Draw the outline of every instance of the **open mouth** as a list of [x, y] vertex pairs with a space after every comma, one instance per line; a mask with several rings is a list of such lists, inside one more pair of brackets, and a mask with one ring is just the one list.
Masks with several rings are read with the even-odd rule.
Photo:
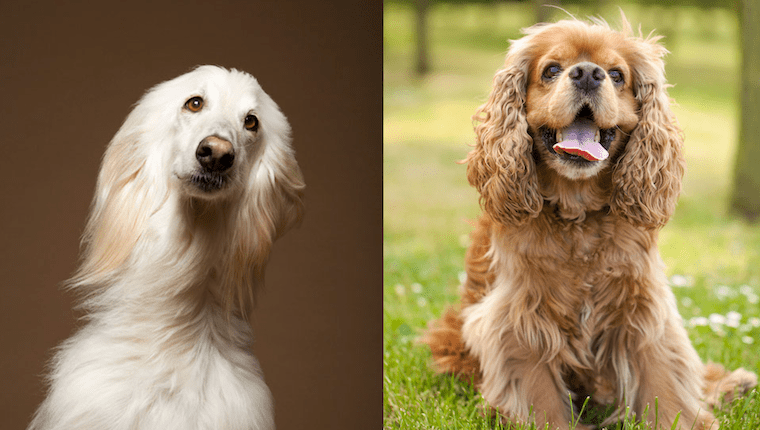
[[587, 164], [602, 161], [609, 157], [609, 148], [616, 135], [616, 128], [601, 129], [595, 124], [593, 113], [589, 107], [584, 105], [580, 110], [571, 124], [561, 129], [552, 129], [545, 127], [540, 128], [541, 137], [549, 151], [564, 159], [582, 164]]

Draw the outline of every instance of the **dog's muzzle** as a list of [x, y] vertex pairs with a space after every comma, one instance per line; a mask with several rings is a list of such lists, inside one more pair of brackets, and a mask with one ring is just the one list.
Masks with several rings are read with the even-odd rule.
[[582, 62], [572, 67], [569, 73], [569, 77], [573, 83], [574, 86], [584, 95], [590, 95], [597, 91], [606, 77], [606, 73], [602, 68], [595, 64], [590, 62]]
[[193, 174], [192, 179], [193, 184], [203, 191], [210, 192], [223, 188], [228, 181], [229, 177], [229, 172], [234, 163], [235, 157], [235, 152], [232, 143], [216, 136], [208, 136], [201, 141], [196, 150], [196, 158], [199, 164], [199, 169]]

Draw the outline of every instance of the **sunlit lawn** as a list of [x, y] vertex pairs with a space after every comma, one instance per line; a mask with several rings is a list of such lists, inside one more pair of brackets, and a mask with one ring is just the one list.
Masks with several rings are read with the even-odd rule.
[[[478, 215], [477, 193], [466, 183], [464, 166], [456, 163], [464, 157], [473, 139], [471, 115], [488, 94], [493, 73], [502, 65], [508, 39], [519, 38], [519, 28], [530, 25], [534, 15], [528, 4], [436, 5], [430, 14], [432, 74], [417, 79], [413, 72], [413, 14], [401, 4], [385, 3], [384, 66], [384, 253], [385, 269], [384, 292], [384, 426], [388, 428], [492, 428], [478, 412], [479, 400], [468, 385], [432, 373], [429, 369], [429, 351], [413, 342], [420, 330], [448, 304], [457, 301], [456, 289], [461, 279], [470, 223]], [[732, 217], [727, 210], [737, 126], [738, 54], [735, 19], [728, 11], [623, 7], [632, 23], [641, 23], [645, 34], [656, 27], [668, 36], [664, 42], [672, 53], [666, 59], [672, 97], [677, 101], [675, 111], [686, 136], [688, 171], [676, 215], [660, 234], [660, 248], [693, 342], [703, 359], [758, 370], [760, 347], [760, 226], [752, 226]], [[760, 428], [760, 408], [754, 396], [744, 410], [734, 409], [731, 428]], [[603, 10], [602, 15], [614, 25], [619, 21], [617, 9]]]

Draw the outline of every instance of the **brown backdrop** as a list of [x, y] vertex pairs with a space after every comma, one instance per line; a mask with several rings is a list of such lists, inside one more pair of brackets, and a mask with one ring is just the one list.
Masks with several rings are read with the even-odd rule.
[[0, 415], [3, 429], [23, 429], [43, 395], [42, 370], [52, 348], [70, 335], [75, 325], [71, 296], [57, 288], [76, 268], [79, 237], [84, 225], [102, 152], [132, 106], [146, 89], [201, 64], [216, 64], [250, 71], [279, 105], [291, 122], [297, 156], [307, 183], [307, 212], [302, 226], [284, 237], [275, 248], [253, 324], [257, 338], [255, 348], [276, 401], [276, 419], [279, 429], [342, 429], [371, 428], [381, 425], [381, 305], [382, 264], [381, 235], [382, 2], [248, 1], [121, 2], [122, 7], [89, 1], [81, 4], [51, 0], [32, 2], [14, 0], [0, 2], [0, 234]]

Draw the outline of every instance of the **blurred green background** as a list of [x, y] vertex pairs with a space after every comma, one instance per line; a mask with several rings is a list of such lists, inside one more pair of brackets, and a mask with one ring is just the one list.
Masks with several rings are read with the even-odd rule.
[[[387, 1], [384, 5], [384, 407], [385, 428], [480, 428], [483, 421], [476, 412], [478, 401], [468, 386], [429, 372], [429, 351], [413, 342], [420, 330], [449, 304], [457, 301], [457, 288], [463, 275], [463, 260], [471, 224], [480, 212], [477, 195], [465, 179], [465, 166], [457, 163], [464, 158], [474, 140], [471, 116], [487, 98], [495, 71], [502, 67], [509, 40], [520, 38], [520, 29], [536, 23], [536, 5], [531, 2], [431, 2], [427, 11], [429, 71], [421, 76], [416, 71], [415, 3]], [[666, 58], [666, 70], [674, 111], [684, 132], [688, 168], [676, 213], [660, 234], [660, 248], [693, 341], [703, 359], [758, 370], [760, 322], [760, 228], [737, 217], [729, 210], [739, 129], [740, 55], [739, 17], [734, 2], [646, 2], [614, 4], [598, 1], [583, 3], [561, 3], [564, 10], [545, 8], [551, 22], [569, 16], [601, 16], [617, 29], [621, 10], [645, 35], [652, 31], [666, 36], [662, 42], [671, 53]]]

